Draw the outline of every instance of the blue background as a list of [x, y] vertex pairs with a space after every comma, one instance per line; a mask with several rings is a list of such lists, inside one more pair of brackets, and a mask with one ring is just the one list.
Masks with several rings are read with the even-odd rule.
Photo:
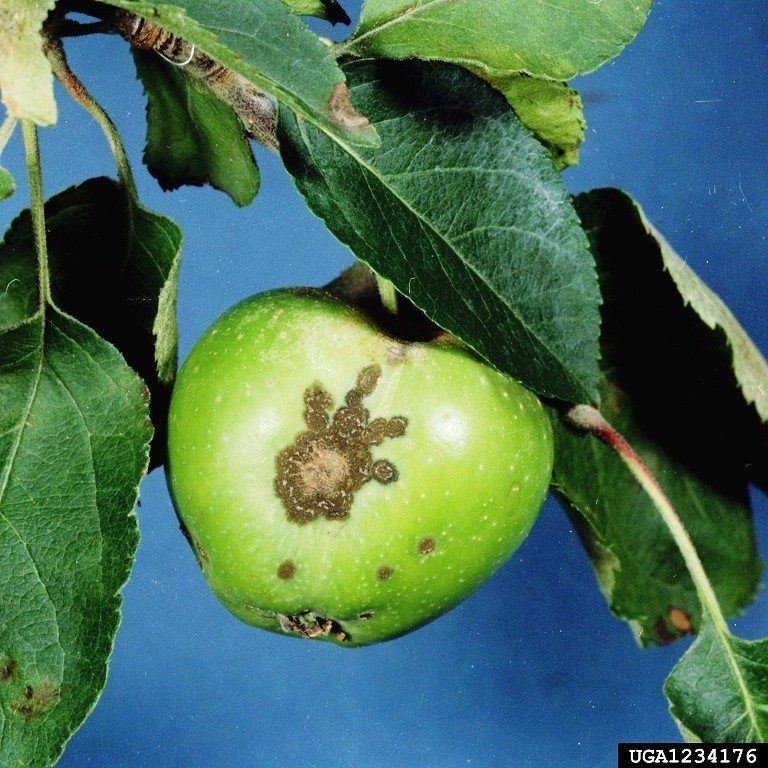
[[[617, 740], [677, 740], [660, 686], [685, 645], [640, 652], [627, 627], [611, 617], [575, 535], [558, 507], [549, 501], [532, 534], [512, 560], [466, 603], [421, 631], [391, 643], [353, 652], [252, 630], [230, 616], [209, 592], [174, 519], [162, 473], [156, 472], [144, 482], [139, 516], [143, 536], [135, 571], [125, 591], [124, 614], [106, 692], [91, 718], [70, 744], [61, 766], [228, 768], [257, 766], [308, 767], [489, 766], [612, 766]], [[580, 166], [564, 174], [572, 191], [615, 184], [632, 192], [675, 247], [730, 306], [761, 349], [768, 349], [767, 283], [768, 179], [766, 148], [768, 18], [763, 2], [683, 4], [659, 0], [638, 40], [614, 62], [576, 83], [584, 95], [589, 128]], [[124, 42], [111, 37], [70, 43], [71, 62], [113, 116], [126, 139], [145, 204], [180, 221], [186, 237], [179, 306], [182, 357], [214, 317], [245, 295], [287, 284], [323, 284], [350, 261], [350, 255], [304, 207], [277, 158], [258, 150], [263, 189], [252, 207], [239, 211], [221, 193], [188, 188], [164, 195], [139, 162], [144, 135], [144, 104]], [[114, 171], [97, 126], [60, 93], [60, 127], [42, 132], [46, 190], [49, 194], [84, 178]], [[768, 636], [768, 596], [764, 593], [735, 627], [743, 637]], [[26, 202], [18, 136], [2, 159], [19, 178], [21, 191], [0, 213], [2, 226]], [[757, 531], [763, 556], [768, 555], [768, 503], [755, 495]]]

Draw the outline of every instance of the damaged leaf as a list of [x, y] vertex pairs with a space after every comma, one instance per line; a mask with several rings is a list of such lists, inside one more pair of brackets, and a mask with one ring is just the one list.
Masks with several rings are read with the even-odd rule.
[[56, 761], [67, 741], [91, 711], [102, 690], [120, 616], [121, 592], [131, 567], [139, 537], [134, 512], [139, 482], [147, 467], [151, 431], [146, 389], [115, 347], [73, 317], [41, 299], [36, 280], [37, 261], [27, 217], [19, 218], [0, 247], [0, 337], [0, 520], [2, 600], [0, 604], [0, 765], [45, 768]]
[[375, 130], [365, 121], [355, 122], [356, 112], [343, 110], [339, 121], [339, 112], [333, 108], [338, 86], [344, 82], [344, 77], [330, 50], [282, 0], [234, 0], [212, 3], [207, 0], [177, 0], [173, 3], [146, 2], [142, 0], [104, 0], [108, 4], [140, 16], [194, 45], [196, 50], [228, 68], [329, 135], [358, 146], [375, 146], [379, 143]]
[[[652, 229], [632, 199], [620, 191], [607, 189], [577, 196], [576, 205], [596, 257], [603, 296], [601, 412], [629, 442], [653, 472], [674, 505], [694, 543], [726, 616], [734, 616], [753, 600], [761, 572], [750, 514], [748, 484], [766, 480], [768, 441], [753, 396], [768, 384], [768, 366], [729, 312]], [[616, 454], [593, 437], [573, 433], [554, 416], [556, 456], [553, 484], [565, 501], [615, 615], [630, 621], [643, 645], [667, 642], [701, 625], [701, 611], [696, 591], [671, 536], [648, 499]]]
[[381, 151], [365, 151], [331, 139], [282, 110], [280, 114], [280, 142], [283, 159], [308, 203], [340, 240], [443, 328], [460, 337], [494, 365], [536, 391], [571, 402], [596, 399], [598, 375], [599, 296], [593, 258], [566, 191], [545, 150], [518, 121], [502, 95], [462, 68], [438, 63], [361, 60], [343, 65], [354, 97], [384, 140]]

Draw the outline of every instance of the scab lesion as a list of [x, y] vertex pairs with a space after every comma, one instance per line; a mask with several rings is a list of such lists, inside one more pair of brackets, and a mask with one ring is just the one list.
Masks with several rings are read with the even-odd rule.
[[346, 393], [343, 405], [333, 412], [333, 398], [319, 382], [313, 383], [304, 393], [304, 421], [308, 429], [299, 434], [295, 441], [278, 454], [276, 462], [275, 492], [285, 508], [289, 521], [305, 524], [322, 517], [331, 520], [348, 519], [356, 492], [372, 480], [384, 485], [396, 482], [399, 476], [397, 467], [387, 459], [373, 460], [371, 448], [382, 444], [385, 440], [401, 438], [407, 433], [408, 419], [402, 416], [372, 419], [362, 401], [374, 392], [382, 372], [378, 364], [362, 369], [358, 375], [355, 386]]
[[40, 718], [53, 708], [58, 701], [61, 694], [61, 689], [54, 686], [50, 679], [44, 678], [39, 684], [33, 685], [29, 684], [24, 687], [21, 699], [11, 706], [12, 710], [26, 720], [34, 720]]
[[291, 580], [294, 576], [296, 572], [296, 564], [291, 560], [285, 560], [277, 567], [277, 575], [280, 580], [287, 581]]

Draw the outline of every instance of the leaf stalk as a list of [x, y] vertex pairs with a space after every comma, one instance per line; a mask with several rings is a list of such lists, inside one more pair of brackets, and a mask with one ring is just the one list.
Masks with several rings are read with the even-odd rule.
[[714, 590], [692, 541], [679, 516], [658, 481], [645, 463], [626, 440], [604, 417], [595, 407], [587, 405], [575, 405], [564, 414], [564, 421], [577, 429], [587, 432], [599, 439], [616, 453], [632, 474], [646, 493], [666, 524], [682, 556], [693, 581], [703, 608], [712, 621], [719, 634], [728, 633], [727, 625]]
[[29, 120], [23, 120], [22, 129], [29, 182], [30, 205], [34, 238], [38, 262], [40, 301], [41, 309], [50, 299], [50, 284], [44, 204], [44, 197], [42, 183], [42, 173], [39, 149], [37, 126]]
[[88, 91], [78, 77], [69, 67], [63, 47], [60, 40], [48, 35], [45, 42], [45, 51], [52, 68], [54, 74], [74, 100], [84, 108], [94, 119], [101, 128], [107, 140], [116, 163], [120, 181], [133, 201], [138, 203], [138, 196], [133, 174], [123, 142], [115, 125], [107, 113]]

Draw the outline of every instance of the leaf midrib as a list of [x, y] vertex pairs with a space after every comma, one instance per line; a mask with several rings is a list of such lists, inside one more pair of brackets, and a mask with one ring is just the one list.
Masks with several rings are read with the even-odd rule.
[[[45, 583], [42, 578], [32, 555], [26, 542], [17, 529], [3, 511], [3, 503], [25, 431], [28, 425], [28, 420], [38, 393], [41, 381], [45, 358], [44, 348], [46, 331], [45, 309], [41, 306], [37, 313], [30, 320], [39, 318], [41, 322], [40, 352], [38, 366], [34, 382], [30, 390], [25, 408], [23, 417], [18, 426], [18, 432], [11, 450], [10, 458], [0, 492], [0, 515], [19, 540], [23, 547], [38, 581], [41, 586], [55, 618], [54, 626], [56, 643], [62, 654], [62, 667], [66, 653], [61, 643], [59, 630], [58, 611]], [[4, 724], [0, 734], [0, 750], [4, 740], [7, 729]]]
[[372, 27], [364, 33], [354, 37], [348, 42], [352, 48], [355, 44], [373, 35], [381, 33], [381, 31], [397, 24], [405, 19], [412, 18], [429, 9], [455, 1], [456, 0], [429, 0], [421, 5], [413, 7], [409, 10], [401, 11], [386, 21], [376, 26]]
[[752, 698], [743, 676], [741, 669], [735, 656], [734, 650], [729, 641], [730, 634], [726, 626], [720, 626], [716, 619], [710, 614], [714, 630], [723, 644], [728, 660], [732, 668], [744, 702], [746, 713], [752, 726], [754, 732], [761, 742], [765, 741], [765, 736], [761, 731], [753, 705]]

